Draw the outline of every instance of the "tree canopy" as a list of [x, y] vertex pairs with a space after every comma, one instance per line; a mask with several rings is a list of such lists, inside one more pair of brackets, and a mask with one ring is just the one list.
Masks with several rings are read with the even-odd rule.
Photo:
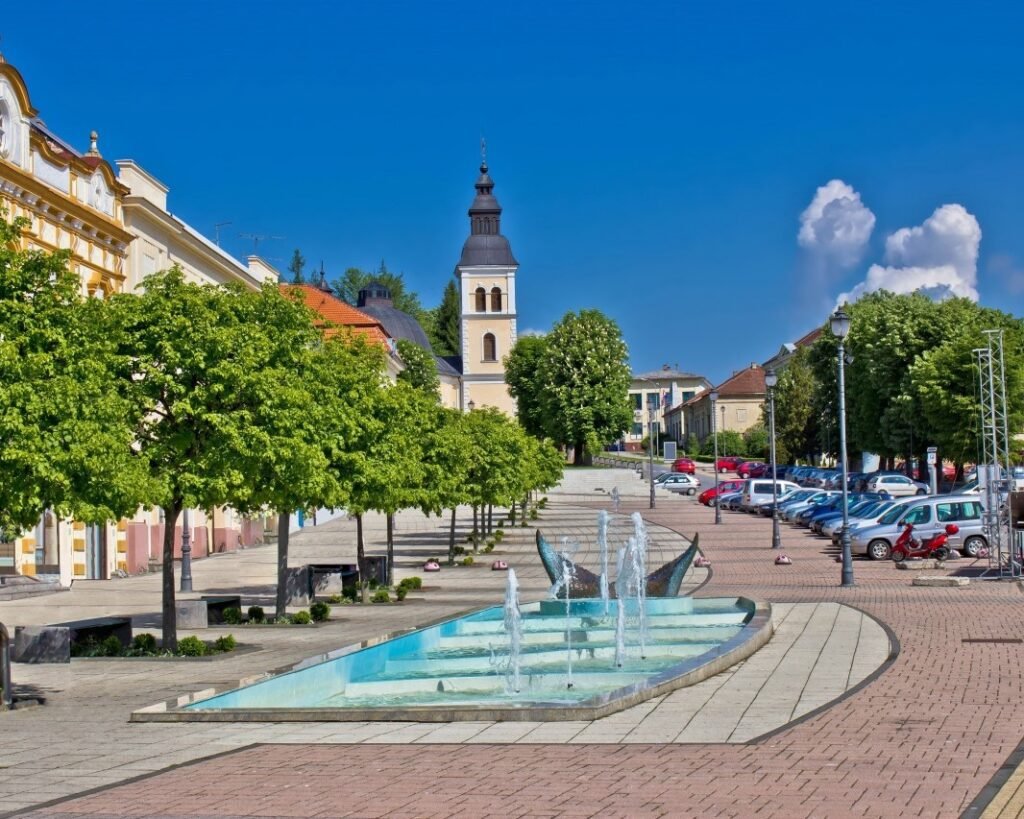
[[424, 324], [435, 353], [440, 356], [455, 356], [461, 353], [461, 308], [458, 287], [453, 279], [449, 279], [445, 287], [440, 304], [428, 312], [427, 319]]
[[546, 413], [543, 401], [544, 388], [538, 375], [547, 350], [547, 344], [544, 336], [523, 336], [518, 338], [510, 353], [504, 358], [505, 376], [510, 393], [516, 400], [518, 421], [528, 433], [539, 438], [544, 437], [548, 430]]
[[359, 292], [375, 281], [381, 283], [389, 290], [394, 307], [413, 316], [420, 324], [424, 323], [425, 312], [418, 295], [406, 288], [403, 273], [391, 273], [382, 259], [377, 272], [367, 272], [355, 267], [348, 268], [341, 277], [330, 283], [334, 293], [349, 304], [356, 305]]
[[398, 379], [439, 399], [440, 381], [437, 369], [437, 364], [432, 353], [413, 342], [407, 339], [398, 339], [397, 346], [399, 355], [405, 365], [404, 369], [398, 374]]

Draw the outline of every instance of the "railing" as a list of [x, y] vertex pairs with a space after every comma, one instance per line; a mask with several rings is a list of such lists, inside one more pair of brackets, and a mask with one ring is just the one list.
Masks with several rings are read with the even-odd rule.
[[0, 710], [10, 710], [13, 705], [13, 693], [11, 679], [11, 650], [9, 633], [3, 623], [0, 623], [0, 686], [2, 686], [2, 694], [0, 694]]

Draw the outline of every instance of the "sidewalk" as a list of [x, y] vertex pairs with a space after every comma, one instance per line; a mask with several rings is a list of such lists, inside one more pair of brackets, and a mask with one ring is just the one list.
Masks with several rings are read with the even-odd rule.
[[[7, 754], [0, 770], [0, 804], [14, 809], [254, 743], [261, 745], [61, 804], [36, 816], [118, 815], [447, 816], [624, 815], [737, 816], [957, 816], [980, 792], [1024, 735], [1024, 716], [996, 704], [1018, 702], [1022, 678], [1018, 646], [960, 641], [1023, 631], [1024, 597], [1010, 584], [973, 584], [964, 590], [910, 588], [910, 578], [890, 565], [856, 561], [857, 588], [838, 588], [839, 567], [821, 541], [784, 528], [784, 549], [795, 561], [788, 568], [771, 565], [770, 521], [726, 513], [723, 526], [713, 526], [713, 513], [686, 498], [659, 493], [657, 510], [646, 510], [646, 485], [626, 471], [571, 471], [539, 523], [550, 535], [578, 535], [591, 549], [596, 508], [607, 508], [612, 485], [623, 494], [623, 512], [642, 510], [665, 555], [698, 528], [714, 572], [700, 596], [745, 595], [774, 603], [779, 637], [737, 670], [701, 685], [717, 689], [695, 708], [698, 685], [591, 724], [408, 724], [306, 725], [128, 725], [124, 721], [131, 708], [290, 661], [391, 629], [500, 600], [504, 577], [483, 567], [442, 571], [435, 588], [402, 606], [340, 608], [338, 622], [310, 631], [268, 630], [258, 636], [263, 651], [207, 663], [74, 661], [69, 668], [15, 666], [15, 678], [45, 688], [50, 705], [0, 717]], [[532, 552], [533, 528], [512, 532], [503, 550], [522, 580], [524, 600], [544, 595], [548, 583]], [[411, 570], [443, 537], [444, 522], [405, 516], [401, 522], [403, 569]], [[257, 592], [272, 570], [273, 551], [267, 548], [232, 556]], [[341, 560], [346, 523], [336, 521], [338, 543], [326, 527], [293, 551], [320, 549]], [[889, 652], [874, 617], [891, 627], [901, 651], [878, 677], [869, 676]], [[767, 712], [803, 720], [763, 737]], [[195, 587], [222, 580], [211, 574]]]

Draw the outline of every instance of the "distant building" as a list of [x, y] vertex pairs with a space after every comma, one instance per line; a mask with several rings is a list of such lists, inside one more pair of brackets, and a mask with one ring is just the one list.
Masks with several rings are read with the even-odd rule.
[[713, 432], [710, 393], [717, 390], [717, 430], [743, 433], [760, 421], [762, 408], [766, 398], [765, 371], [759, 364], [753, 363], [749, 367], [735, 373], [712, 390], [706, 391], [690, 399], [683, 407], [688, 431], [686, 445], [687, 451], [696, 451]]
[[651, 420], [657, 423], [658, 435], [680, 442], [684, 441], [686, 430], [685, 420], [678, 410], [683, 404], [710, 387], [710, 382], [703, 376], [676, 370], [664, 365], [661, 370], [633, 374], [629, 391], [629, 401], [634, 414], [631, 426], [624, 437], [625, 448], [629, 450], [641, 450], [641, 443], [648, 433]]
[[817, 327], [795, 342], [783, 344], [776, 354], [762, 364], [764, 371], [774, 370], [777, 374], [783, 370], [791, 358], [799, 349], [812, 346], [822, 334], [822, 328]]

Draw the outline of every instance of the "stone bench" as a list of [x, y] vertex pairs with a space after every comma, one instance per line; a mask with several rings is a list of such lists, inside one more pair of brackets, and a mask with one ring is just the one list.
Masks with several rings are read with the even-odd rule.
[[216, 625], [225, 623], [224, 614], [226, 609], [233, 608], [241, 609], [241, 595], [203, 595], [200, 599], [206, 603], [207, 621], [208, 625]]
[[98, 643], [112, 636], [117, 637], [124, 647], [130, 646], [132, 638], [131, 618], [127, 617], [111, 616], [40, 626], [16, 626], [12, 656], [13, 662], [32, 663], [59, 663], [70, 662], [72, 646], [91, 639]]
[[315, 563], [286, 569], [286, 597], [288, 605], [308, 606], [320, 595], [327, 596], [341, 593], [346, 590], [357, 588], [359, 574], [357, 564], [331, 563]]

